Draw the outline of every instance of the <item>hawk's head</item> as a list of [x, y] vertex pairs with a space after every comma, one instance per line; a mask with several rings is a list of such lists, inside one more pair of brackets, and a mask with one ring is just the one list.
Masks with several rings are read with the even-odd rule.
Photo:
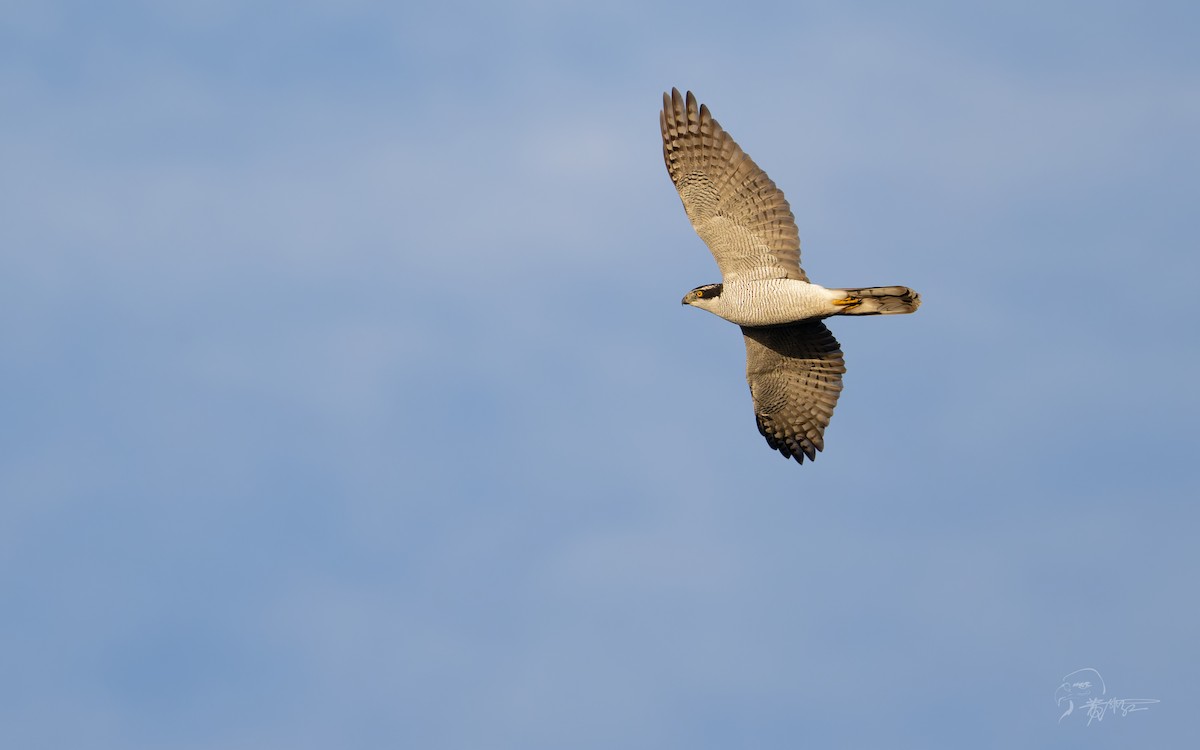
[[709, 284], [698, 287], [689, 292], [682, 300], [682, 304], [687, 305], [694, 305], [700, 307], [704, 307], [703, 301], [712, 301], [722, 294], [723, 285], [719, 283]]

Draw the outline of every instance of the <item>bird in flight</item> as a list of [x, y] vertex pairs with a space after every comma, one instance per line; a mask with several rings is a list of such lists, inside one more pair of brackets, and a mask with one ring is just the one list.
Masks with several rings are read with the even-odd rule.
[[845, 367], [841, 348], [822, 320], [833, 315], [869, 315], [913, 313], [920, 306], [920, 295], [905, 286], [829, 288], [810, 282], [799, 263], [800, 242], [796, 222], [783, 193], [693, 96], [674, 89], [664, 96], [660, 120], [665, 164], [694, 229], [710, 249], [721, 271], [723, 281], [696, 287], [681, 302], [702, 309], [741, 326], [747, 353], [747, 375], [758, 428], [771, 448], [800, 463], [824, 449], [824, 433], [840, 395]]

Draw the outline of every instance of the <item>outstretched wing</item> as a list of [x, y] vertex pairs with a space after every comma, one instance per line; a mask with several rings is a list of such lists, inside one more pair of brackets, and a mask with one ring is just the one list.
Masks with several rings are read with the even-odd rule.
[[742, 327], [747, 353], [747, 378], [751, 391], [758, 429], [772, 448], [802, 464], [805, 456], [811, 460], [824, 448], [823, 433], [830, 420], [842, 388], [842, 376], [845, 372], [844, 359], [838, 343], [823, 322], [812, 320], [785, 326], [767, 327]]
[[699, 106], [690, 90], [683, 98], [676, 88], [669, 95], [665, 94], [660, 120], [666, 166], [695, 230], [711, 250], [726, 282], [735, 278], [754, 279], [788, 278], [808, 281], [799, 264], [800, 242], [795, 220], [783, 193], [734, 141], [711, 116], [706, 106]]

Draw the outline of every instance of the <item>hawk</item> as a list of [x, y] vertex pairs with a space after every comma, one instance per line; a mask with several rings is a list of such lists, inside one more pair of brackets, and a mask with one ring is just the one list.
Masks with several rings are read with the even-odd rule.
[[798, 262], [800, 246], [797, 226], [785, 196], [689, 91], [684, 95], [676, 89], [664, 95], [660, 121], [665, 164], [693, 227], [711, 251], [721, 271], [722, 282], [696, 287], [681, 302], [705, 310], [741, 327], [747, 352], [747, 375], [758, 429], [771, 448], [800, 463], [824, 449], [824, 433], [840, 395], [845, 367], [840, 345], [822, 321], [832, 315], [868, 315], [912, 313], [920, 306], [920, 295], [906, 287], [826, 288], [810, 281]]

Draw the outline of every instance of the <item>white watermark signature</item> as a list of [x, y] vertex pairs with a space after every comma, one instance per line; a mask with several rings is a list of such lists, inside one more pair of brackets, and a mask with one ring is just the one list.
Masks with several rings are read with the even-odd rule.
[[1088, 727], [1093, 721], [1100, 722], [1107, 716], [1117, 715], [1126, 716], [1132, 712], [1148, 710], [1149, 705], [1159, 703], [1159, 699], [1135, 698], [1108, 698], [1106, 684], [1098, 671], [1092, 668], [1083, 668], [1066, 675], [1055, 693], [1057, 705], [1065, 710], [1059, 718], [1059, 722], [1074, 713], [1077, 707], [1086, 718]]

